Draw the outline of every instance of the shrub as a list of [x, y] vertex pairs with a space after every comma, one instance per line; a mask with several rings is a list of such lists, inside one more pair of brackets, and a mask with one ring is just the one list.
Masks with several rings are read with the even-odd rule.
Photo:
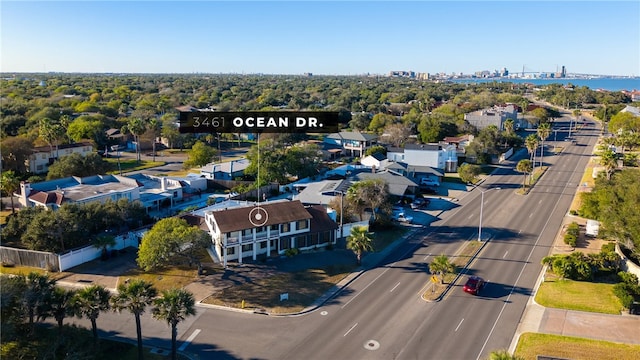
[[567, 233], [566, 235], [565, 233], [564, 240], [565, 244], [569, 245], [573, 247], [576, 247], [577, 243], [577, 237], [572, 234]]
[[601, 252], [615, 252], [615, 244], [614, 242], [611, 242], [603, 244], [601, 248]]
[[299, 249], [295, 248], [285, 249], [285, 256], [290, 257], [292, 257], [298, 254], [299, 254]]
[[640, 300], [640, 285], [638, 282], [638, 277], [634, 274], [622, 271], [618, 273], [618, 277], [620, 278], [621, 282], [613, 286], [613, 290], [614, 294], [619, 298], [622, 304], [626, 308], [630, 308], [634, 301]]
[[580, 228], [577, 222], [571, 222], [567, 227], [567, 231], [566, 229], [567, 234], [569, 234], [573, 235], [577, 238], [578, 237], [580, 232]]

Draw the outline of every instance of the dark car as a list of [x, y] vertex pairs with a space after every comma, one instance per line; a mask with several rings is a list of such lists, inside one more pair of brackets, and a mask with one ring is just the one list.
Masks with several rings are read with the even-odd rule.
[[421, 198], [417, 198], [410, 204], [411, 209], [423, 209], [427, 207], [429, 205], [430, 201], [429, 199]]
[[480, 277], [476, 276], [470, 276], [463, 288], [463, 291], [469, 293], [473, 295], [478, 295], [480, 291], [484, 288], [485, 284], [485, 280]]

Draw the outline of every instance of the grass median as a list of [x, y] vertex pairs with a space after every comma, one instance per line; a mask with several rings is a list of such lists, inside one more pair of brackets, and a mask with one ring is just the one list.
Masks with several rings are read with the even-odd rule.
[[454, 285], [454, 282], [459, 273], [463, 272], [484, 243], [472, 240], [464, 242], [456, 253], [450, 257], [450, 261], [456, 268], [455, 273], [446, 274], [444, 277], [444, 281], [435, 283], [430, 283], [426, 285], [426, 289], [423, 293], [422, 298], [428, 301], [434, 301], [439, 299], [445, 292], [448, 288]]

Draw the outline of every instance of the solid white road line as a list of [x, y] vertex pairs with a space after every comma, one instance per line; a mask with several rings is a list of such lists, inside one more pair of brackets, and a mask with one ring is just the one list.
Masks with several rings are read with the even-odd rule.
[[178, 349], [180, 351], [184, 351], [187, 347], [195, 338], [201, 331], [201, 329], [196, 329], [186, 340]]
[[359, 323], [355, 323], [343, 336], [344, 337], [346, 337], [358, 324]]
[[392, 292], [400, 285], [400, 282], [399, 282], [389, 291]]
[[458, 325], [454, 331], [455, 332], [457, 332], [464, 320], [464, 318], [463, 318]]

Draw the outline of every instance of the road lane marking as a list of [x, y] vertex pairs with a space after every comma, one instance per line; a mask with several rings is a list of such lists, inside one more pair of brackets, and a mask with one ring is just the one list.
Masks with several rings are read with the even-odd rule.
[[359, 323], [355, 323], [343, 336], [344, 337], [346, 337], [358, 324]]
[[454, 331], [455, 332], [457, 332], [464, 320], [464, 318], [463, 318], [458, 325]]
[[392, 292], [400, 285], [400, 282], [399, 282], [389, 291]]
[[[533, 253], [541, 239], [543, 234], [547, 228], [553, 216], [548, 216], [546, 221], [531, 249], [524, 264], [521, 269], [520, 273], [512, 286], [508, 296], [504, 302], [502, 307], [489, 333], [486, 338], [484, 343], [477, 356], [476, 360], [480, 360], [481, 357], [503, 313], [507, 305], [507, 304], [511, 303], [510, 299], [526, 268]], [[556, 199], [555, 205], [549, 215], [552, 215], [556, 211], [559, 205], [561, 197], [559, 195]], [[571, 183], [567, 183], [562, 190], [562, 194], [566, 190], [567, 190]], [[573, 172], [575, 172], [579, 165], [578, 161], [574, 167]], [[514, 345], [511, 343], [510, 348]]]
[[187, 347], [195, 338], [201, 331], [201, 329], [196, 329], [186, 340], [186, 341], [182, 343], [182, 345], [177, 349], [180, 351], [184, 351]]
[[426, 255], [423, 259], [423, 261], [425, 261], [433, 254], [430, 253]]
[[470, 218], [474, 217], [474, 214], [470, 214], [472, 215], [468, 216], [468, 219], [472, 219]]
[[387, 268], [372, 281], [359, 292], [357, 293], [342, 306], [340, 307], [343, 309], [353, 300], [360, 294], [363, 292], [371, 285], [376, 281], [391, 268], [398, 262], [395, 262], [392, 264]]
[[508, 252], [507, 250], [503, 256], [503, 259], [506, 258], [506, 257], [508, 253]]

